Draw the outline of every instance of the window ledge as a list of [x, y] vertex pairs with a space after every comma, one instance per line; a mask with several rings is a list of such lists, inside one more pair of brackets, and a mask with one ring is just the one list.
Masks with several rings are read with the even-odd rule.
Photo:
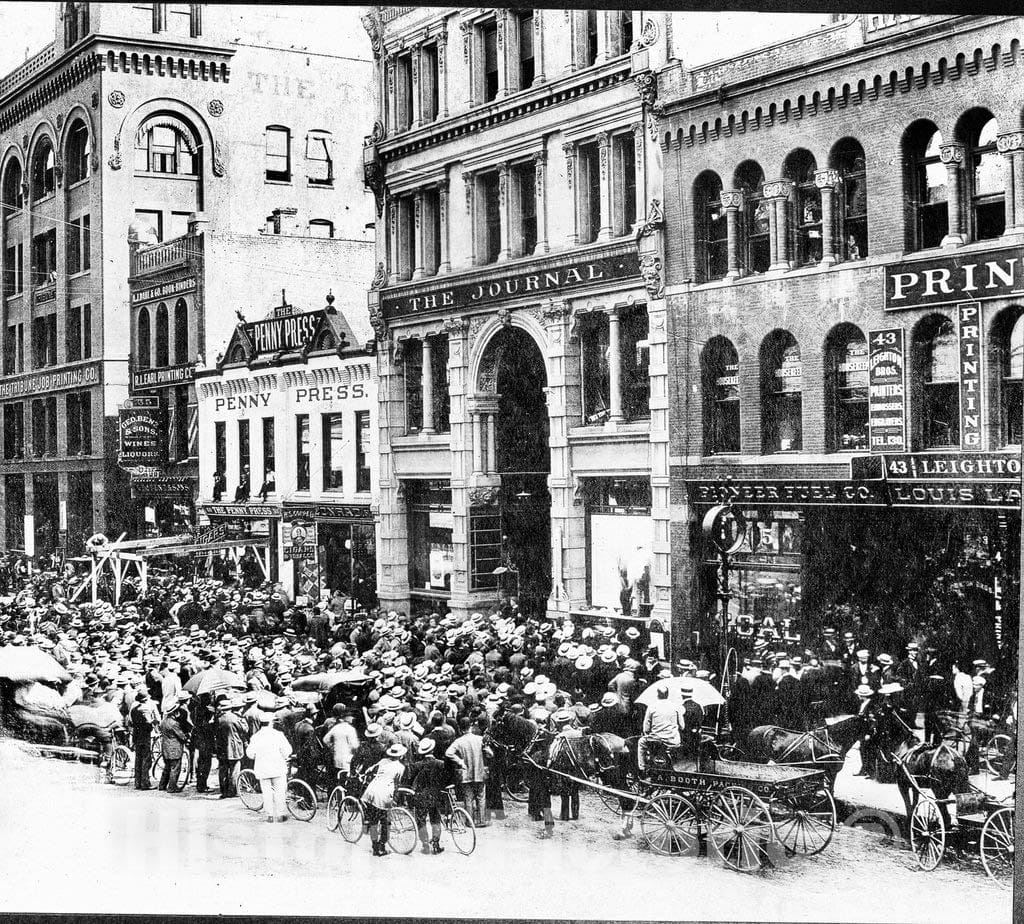
[[428, 434], [420, 432], [393, 437], [391, 444], [393, 450], [409, 450], [421, 448], [428, 446], [432, 448], [446, 448], [450, 442], [450, 432]]
[[88, 185], [91, 178], [91, 175], [85, 178], [68, 185], [67, 189], [70, 191], [75, 190], [84, 186]]
[[265, 185], [292, 186], [293, 182], [291, 179], [285, 180], [267, 178], [264, 179]]
[[582, 425], [570, 428], [568, 434], [570, 441], [583, 443], [589, 442], [632, 441], [639, 437], [647, 438], [650, 432], [650, 419], [644, 419], [635, 421], [590, 425]]
[[91, 275], [91, 268], [83, 270], [68, 275], [67, 278], [71, 280]]
[[[307, 187], [312, 188], [328, 190], [334, 190], [334, 185], [333, 181], [326, 182], [322, 181], [317, 181], [307, 178]], [[273, 182], [272, 180], [267, 182]]]

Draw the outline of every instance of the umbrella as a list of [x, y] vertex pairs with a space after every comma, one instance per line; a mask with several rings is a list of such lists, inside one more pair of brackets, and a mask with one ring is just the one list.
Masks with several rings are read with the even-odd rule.
[[210, 668], [204, 668], [191, 676], [182, 689], [185, 691], [194, 694], [194, 695], [198, 693], [198, 687], [205, 674], [209, 672]]
[[658, 699], [656, 689], [662, 683], [667, 684], [669, 688], [669, 701], [678, 704], [682, 703], [680, 687], [684, 679], [693, 685], [692, 700], [702, 706], [712, 706], [724, 703], [724, 699], [718, 690], [705, 680], [694, 678], [672, 677], [662, 681], [658, 681], [650, 686], [637, 698], [636, 702], [649, 707]]
[[371, 679], [359, 671], [335, 671], [316, 673], [297, 678], [291, 685], [292, 690], [300, 692], [326, 692], [343, 683], [355, 684], [366, 683]]
[[71, 680], [71, 675], [50, 655], [35, 646], [7, 646], [0, 649], [0, 678], [5, 678], [17, 683], [43, 682], [56, 683], [63, 683]]
[[242, 690], [246, 689], [246, 683], [243, 677], [233, 672], [218, 668], [211, 668], [202, 672], [202, 676], [197, 685], [195, 692], [200, 695], [221, 689], [232, 688]]

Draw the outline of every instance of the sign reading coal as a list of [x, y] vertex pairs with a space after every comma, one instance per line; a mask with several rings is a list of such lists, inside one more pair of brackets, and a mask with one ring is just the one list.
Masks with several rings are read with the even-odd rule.
[[126, 402], [119, 410], [119, 432], [120, 436], [119, 457], [119, 464], [126, 468], [141, 466], [159, 466], [165, 461], [166, 439], [163, 423], [163, 416], [156, 399], [140, 401], [137, 397]]
[[907, 448], [905, 361], [904, 330], [895, 329], [869, 331], [869, 349], [868, 374], [870, 451], [875, 452], [903, 453]]

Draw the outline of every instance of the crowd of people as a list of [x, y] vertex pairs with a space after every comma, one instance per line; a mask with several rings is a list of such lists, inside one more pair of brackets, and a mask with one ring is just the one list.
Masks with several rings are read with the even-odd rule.
[[[401, 786], [411, 788], [424, 852], [438, 853], [444, 787], [456, 782], [476, 826], [504, 812], [505, 753], [489, 744], [488, 728], [501, 709], [517, 713], [558, 734], [605, 733], [691, 750], [699, 747], [701, 727], [729, 724], [738, 743], [755, 725], [770, 724], [799, 730], [820, 727], [827, 716], [855, 712], [865, 693], [887, 695], [912, 726], [921, 712], [925, 739], [941, 735], [940, 712], [988, 718], [1004, 707], [1014, 682], [982, 661], [940, 663], [932, 647], [910, 640], [900, 658], [867, 649], [853, 634], [825, 627], [815, 647], [775, 652], [761, 639], [727, 680], [727, 715], [691, 700], [689, 678], [721, 687], [713, 665], [696, 657], [666, 660], [638, 626], [584, 625], [523, 614], [513, 600], [487, 614], [407, 613], [360, 609], [339, 593], [309, 605], [296, 605], [280, 583], [249, 586], [240, 580], [168, 578], [152, 581], [145, 594], [128, 582], [118, 605], [70, 599], [84, 579], [72, 571], [29, 574], [9, 559], [3, 573], [7, 593], [0, 599], [0, 645], [35, 645], [51, 654], [73, 677], [61, 692], [66, 704], [90, 707], [129, 730], [134, 747], [136, 788], [150, 787], [151, 741], [157, 740], [164, 767], [156, 786], [175, 793], [185, 752], [193, 757], [195, 789], [210, 793], [213, 758], [218, 764], [217, 790], [221, 798], [233, 798], [239, 767], [251, 767], [261, 780], [267, 821], [285, 820], [283, 787], [290, 772], [314, 785], [323, 773], [332, 781], [362, 781], [374, 855], [386, 854], [387, 812]], [[326, 704], [293, 689], [305, 675], [345, 670], [366, 678], [361, 701]], [[196, 675], [219, 670], [241, 678], [241, 683], [203, 692]], [[578, 793], [562, 798], [561, 819], [578, 818]], [[682, 707], [666, 702], [671, 678], [681, 678]], [[648, 686], [662, 684], [649, 709], [636, 700]], [[11, 718], [9, 697], [5, 697], [5, 721]], [[650, 748], [639, 746], [641, 764]]]

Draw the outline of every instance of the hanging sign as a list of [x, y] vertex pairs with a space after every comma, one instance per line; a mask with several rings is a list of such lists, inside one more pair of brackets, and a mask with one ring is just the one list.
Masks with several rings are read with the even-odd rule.
[[166, 435], [158, 399], [132, 398], [123, 403], [119, 411], [119, 432], [120, 436], [119, 463], [122, 467], [145, 466], [159, 466], [165, 461]]
[[907, 451], [906, 389], [905, 382], [906, 361], [903, 329], [895, 329], [869, 331], [869, 348], [868, 373], [870, 450], [879, 453], [902, 453]]
[[973, 252], [889, 265], [885, 267], [885, 309], [890, 311], [956, 303], [965, 299], [980, 300], [1020, 295], [1024, 289], [1024, 263], [1019, 246], [980, 253]]
[[965, 451], [980, 451], [982, 447], [982, 431], [983, 409], [981, 322], [980, 306], [975, 303], [962, 303], [957, 308], [958, 324], [960, 390], [960, 429], [961, 449]]

